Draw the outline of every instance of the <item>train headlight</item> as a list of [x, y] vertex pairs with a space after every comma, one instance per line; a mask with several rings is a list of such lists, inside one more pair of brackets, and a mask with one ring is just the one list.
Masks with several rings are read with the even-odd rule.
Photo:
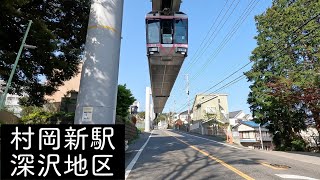
[[150, 47], [148, 48], [149, 52], [158, 52], [158, 47]]
[[187, 52], [187, 48], [178, 47], [177, 50], [177, 52], [186, 53]]

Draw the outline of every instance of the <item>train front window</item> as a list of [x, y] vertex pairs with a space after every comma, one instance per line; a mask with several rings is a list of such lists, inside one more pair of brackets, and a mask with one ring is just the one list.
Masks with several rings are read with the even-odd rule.
[[161, 22], [162, 28], [162, 43], [165, 44], [172, 44], [173, 36], [172, 38], [173, 34], [173, 21], [171, 20], [162, 20], [162, 24]]
[[176, 19], [175, 22], [175, 29], [174, 38], [174, 42], [178, 44], [187, 44], [187, 28], [188, 30], [187, 20], [185, 19]]
[[148, 36], [148, 40], [147, 38], [148, 43], [160, 43], [160, 24], [159, 20], [148, 20], [147, 23], [148, 23], [147, 27], [148, 33], [147, 32]]

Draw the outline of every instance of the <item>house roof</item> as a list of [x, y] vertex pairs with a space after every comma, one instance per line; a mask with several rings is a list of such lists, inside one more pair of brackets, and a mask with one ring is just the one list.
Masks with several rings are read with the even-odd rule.
[[[253, 128], [259, 128], [259, 123], [257, 123], [253, 121], [240, 121], [240, 124], [243, 124], [249, 126]], [[268, 123], [265, 124], [260, 127], [266, 127]]]
[[[228, 96], [228, 94], [213, 94], [209, 93], [211, 94], [197, 94], [194, 99], [192, 107], [192, 110], [195, 106], [195, 102], [196, 103], [198, 97], [203, 96], [202, 98], [204, 99], [206, 97], [211, 97], [207, 99], [204, 100], [209, 101], [216, 98], [216, 97], [223, 96]], [[200, 104], [202, 104], [201, 102]]]
[[[181, 112], [179, 115], [188, 114], [188, 110], [184, 110], [186, 111]], [[190, 112], [191, 114], [191, 111]]]
[[229, 118], [234, 118], [243, 111], [241, 110], [237, 111], [229, 112]]

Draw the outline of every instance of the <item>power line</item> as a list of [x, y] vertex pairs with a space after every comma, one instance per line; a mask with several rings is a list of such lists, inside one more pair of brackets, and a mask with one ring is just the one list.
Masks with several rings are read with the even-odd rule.
[[[190, 79], [193, 80], [199, 77], [200, 74], [206, 69], [208, 64], [212, 62], [211, 61], [217, 57], [217, 56], [238, 30], [242, 24], [250, 14], [255, 7], [258, 3], [259, 1], [252, 0], [249, 5], [244, 12], [238, 19], [237, 21], [232, 28], [232, 30], [227, 34], [223, 40], [219, 45], [217, 49], [216, 49], [202, 66], [198, 72]], [[255, 1], [255, 5], [254, 3]]]
[[[224, 18], [227, 13], [228, 13], [232, 6], [235, 1], [236, 0], [233, 0], [231, 4], [225, 12], [223, 16], [217, 26], [214, 30], [215, 31], [211, 32], [212, 29], [220, 17], [221, 14], [225, 8], [228, 3], [228, 0], [227, 0], [223, 7], [220, 11], [218, 15], [215, 19], [210, 28], [205, 37], [202, 41], [200, 45], [197, 49], [195, 53], [193, 55], [190, 62], [187, 67], [186, 70], [183, 70], [186, 72], [191, 68], [193, 63], [195, 62], [198, 52], [202, 50], [203, 49], [202, 46], [204, 43], [205, 42], [206, 42], [204, 46], [206, 46], [209, 40], [215, 32], [217, 28], [221, 22]], [[181, 83], [180, 81], [177, 87], [181, 87]], [[209, 34], [211, 34], [209, 39], [207, 39], [207, 38]], [[239, 0], [237, 4], [240, 2]], [[211, 41], [210, 44], [212, 43]], [[184, 74], [186, 73], [181, 73]]]
[[208, 92], [209, 91], [220, 84], [224, 81], [231, 77], [238, 72], [250, 64], [252, 62], [250, 62], [246, 64], [237, 70], [232, 73], [227, 77], [222, 80], [216, 84], [212, 86], [208, 89], [201, 94]]
[[[223, 90], [224, 89], [232, 85], [246, 77], [243, 75], [240, 76], [228, 83], [222, 87], [213, 92], [212, 93]], [[220, 84], [227, 79], [238, 72], [245, 67], [251, 63], [251, 60], [250, 62], [246, 64], [231, 74], [223, 80], [214, 85], [204, 92], [204, 93], [207, 92], [213, 88]], [[300, 29], [307, 25], [308, 23], [317, 18], [320, 16], [320, 14], [317, 15], [310, 19], [305, 22], [291, 33], [291, 35], [297, 32]], [[294, 41], [290, 44], [294, 44], [299, 41], [303, 38], [307, 37], [308, 36], [317, 30], [319, 29], [315, 28], [307, 34], [306, 34], [303, 36], [298, 37], [300, 36], [295, 37]], [[288, 48], [290, 46], [279, 49], [279, 47], [274, 50], [274, 52], [279, 51], [281, 52], [282, 51]], [[267, 54], [272, 53], [272, 51], [271, 52], [267, 52], [269, 53]], [[288, 38], [290, 35], [287, 35], [289, 36], [285, 38]]]
[[[226, 1], [223, 7], [220, 11], [218, 15], [214, 20], [214, 21], [211, 26], [205, 37], [202, 41], [200, 45], [197, 49], [195, 54], [192, 55], [194, 56], [190, 59], [193, 60], [194, 58], [197, 54], [200, 49], [207, 38], [211, 31], [214, 26], [219, 18], [221, 14], [226, 6], [228, 2], [228, 0], [226, 0]], [[190, 68], [188, 67], [191, 66], [192, 62], [192, 61], [189, 63], [189, 65], [186, 69]], [[231, 7], [230, 5], [229, 9], [227, 9], [228, 12]]]
[[[196, 57], [193, 62], [189, 64], [189, 68], [186, 68], [186, 71], [189, 71], [191, 67], [192, 64], [196, 63], [199, 59], [204, 53], [212, 43], [219, 33], [235, 10], [240, 2], [239, 0], [232, 10], [228, 15], [229, 16], [224, 20], [224, 19], [224, 18], [227, 14], [230, 9], [235, 1], [236, 0], [234, 0], [228, 9], [220, 20], [218, 24], [218, 25], [210, 36], [208, 40], [204, 46], [204, 47], [200, 49], [200, 53]], [[223, 20], [225, 21], [219, 29], [218, 28], [220, 24], [221, 24]], [[216, 32], [217, 28], [219, 30], [217, 31]], [[213, 37], [212, 39], [212, 35]]]
[[[217, 36], [217, 35], [223, 27], [227, 21], [230, 17], [230, 16], [238, 5], [240, 1], [238, 1], [238, 2], [233, 9], [223, 24], [213, 38], [212, 40], [211, 38], [212, 36], [219, 26], [227, 13], [232, 6], [234, 2], [234, 0], [231, 5], [229, 7], [227, 11], [224, 15], [222, 19], [220, 21], [218, 25], [215, 29], [215, 30], [211, 35], [209, 39], [205, 45], [205, 46], [202, 50], [200, 54], [200, 56], [196, 56], [196, 59], [194, 59], [193, 63], [197, 61], [208, 48], [213, 41]], [[243, 18], [248, 12], [246, 11], [251, 8], [250, 12], [249, 13], [245, 18], [243, 21], [246, 19], [251, 12], [254, 7], [256, 6], [258, 2], [257, 1], [253, 8], [252, 5], [255, 1], [256, 0], [251, 0], [240, 17], [236, 22], [233, 27], [233, 31], [235, 29], [236, 25], [237, 25], [239, 20]], [[180, 89], [181, 85], [181, 82], [177, 85], [178, 89]], [[191, 67], [192, 64], [191, 62], [187, 68], [188, 71], [190, 66]], [[232, 31], [230, 31], [224, 39], [226, 39], [230, 32], [234, 32]], [[200, 46], [197, 50], [197, 52], [202, 47]], [[220, 11], [219, 16], [221, 13], [221, 12], [224, 8]], [[211, 42], [209, 44], [208, 44], [209, 40]], [[220, 47], [223, 42], [222, 42], [219, 47]], [[194, 75], [193, 77], [192, 81], [194, 79]], [[193, 57], [195, 57], [196, 53]], [[239, 27], [241, 25], [240, 23]], [[207, 44], [209, 45], [207, 46], [206, 46]], [[179, 98], [181, 96], [180, 94]], [[203, 44], [202, 42], [201, 44]], [[211, 39], [211, 41], [210, 40]]]
[[[308, 23], [317, 18], [319, 18], [320, 14], [317, 14], [317, 15], [309, 19], [301, 25], [291, 33], [291, 35], [295, 33], [300, 29], [308, 24]], [[225, 80], [232, 76], [233, 75], [237, 72], [238, 72], [246, 66], [250, 64], [252, 62], [250, 62], [248, 63], [239, 69], [237, 70], [226, 78], [208, 89], [208, 90], [204, 91], [206, 92], [210, 90], [214, 87], [215, 87], [220, 84]], [[295, 44], [298, 41], [302, 39], [300, 38], [306, 37], [313, 33], [313, 32], [317, 30], [318, 29], [315, 29], [309, 32], [309, 33], [302, 37], [301, 36], [298, 40], [298, 36], [296, 37], [295, 38], [294, 42], [291, 44]], [[280, 49], [280, 51], [281, 51], [287, 48], [287, 47]], [[275, 51], [278, 51], [279, 50], [277, 47]], [[286, 37], [287, 39], [290, 35], [287, 37]], [[254, 8], [256, 6], [255, 4]], [[256, 3], [257, 5], [257, 2]]]

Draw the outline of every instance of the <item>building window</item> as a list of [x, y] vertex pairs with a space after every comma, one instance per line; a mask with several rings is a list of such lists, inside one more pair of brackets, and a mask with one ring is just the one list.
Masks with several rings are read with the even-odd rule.
[[242, 139], [250, 139], [250, 133], [248, 132], [242, 132], [241, 135]]
[[216, 114], [216, 111], [215, 107], [206, 107], [206, 113], [209, 114]]

